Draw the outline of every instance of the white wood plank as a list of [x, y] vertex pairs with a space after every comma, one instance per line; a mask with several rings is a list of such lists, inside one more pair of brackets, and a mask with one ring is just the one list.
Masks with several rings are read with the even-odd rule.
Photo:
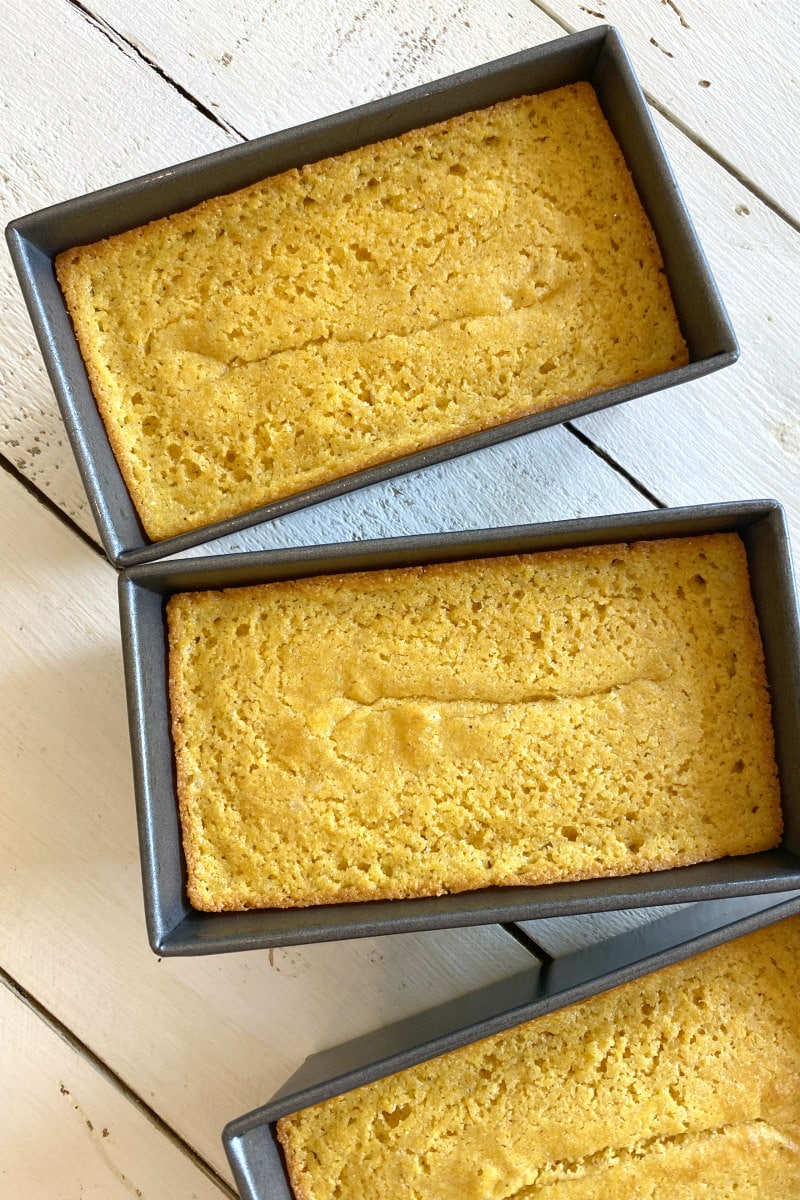
[[[800, 440], [793, 396], [799, 356], [793, 332], [798, 305], [799, 236], [666, 121], [658, 121], [742, 341], [742, 362], [734, 369], [700, 383], [586, 419], [582, 428], [663, 500], [673, 504], [771, 494], [787, 502], [796, 528]], [[404, 82], [416, 82], [467, 63], [471, 53], [488, 52], [501, 37], [503, 51], [552, 34], [511, 3], [502, 22], [480, 2], [464, 8], [414, 11], [402, 4], [363, 7], [349, 0], [325, 19], [286, 29], [282, 11], [254, 15], [241, 0], [231, 0], [195, 23], [196, 48], [189, 55], [184, 18], [176, 14], [161, 31], [154, 0], [146, 0], [133, 16], [125, 0], [100, 0], [104, 16], [150, 53], [159, 53], [171, 72], [248, 133], [304, 119], [384, 91], [381, 53], [429, 39], [435, 48], [428, 56], [410, 53], [401, 73]], [[652, 73], [652, 56], [667, 70], [673, 62], [642, 33], [653, 19], [680, 33], [688, 49], [673, 60], [683, 69], [699, 55], [725, 53], [733, 64], [725, 79], [735, 78], [735, 121], [727, 91], [695, 87], [704, 105], [714, 94], [714, 125], [738, 139], [741, 121], [768, 109], [771, 136], [755, 138], [759, 145], [785, 147], [777, 156], [788, 181], [797, 184], [794, 107], [799, 90], [779, 65], [797, 30], [797, 17], [785, 2], [767, 8], [736, 3], [737, 20], [708, 4], [683, 5], [684, 21], [671, 3], [623, 6], [615, 0], [600, 8], [628, 21], [633, 58], [662, 104], [671, 96]], [[361, 500], [352, 498], [287, 526], [236, 539], [235, 545], [271, 545], [294, 539], [323, 540], [331, 516], [333, 536], [363, 536], [365, 530], [378, 532], [519, 520], [517, 505], [504, 503], [520, 476], [509, 475], [502, 450], [490, 468], [476, 455], [475, 474], [462, 477], [463, 464], [440, 471], [434, 506], [426, 490], [433, 477], [402, 483], [400, 497], [386, 485], [365, 495], [367, 526], [360, 517]], [[558, 498], [537, 461], [543, 445], [537, 437], [528, 439], [523, 464], [532, 466], [532, 494]], [[554, 9], [563, 19], [567, 7], [586, 24], [597, 23], [590, 7], [560, 0]], [[767, 23], [783, 46], [775, 63], [761, 53]], [[255, 83], [277, 50], [280, 61], [260, 90]], [[740, 105], [741, 78], [750, 79], [747, 106]], [[683, 97], [694, 97], [685, 80], [670, 84]], [[554, 502], [540, 512], [545, 516], [569, 512]], [[412, 525], [394, 523], [411, 505]], [[560, 472], [572, 488], [581, 472]], [[486, 490], [487, 478], [500, 480], [502, 487]], [[784, 85], [792, 91], [791, 103], [779, 92]], [[298, 93], [289, 80], [306, 81]], [[430, 519], [422, 527], [414, 512]], [[581, 497], [575, 511], [587, 511]], [[742, 66], [751, 61], [752, 78]]]
[[144, 1200], [220, 1200], [226, 1193], [110, 1081], [7, 988], [0, 985], [0, 1073], [4, 1096], [0, 1158], [0, 1192], [10, 1199], [36, 1200], [130, 1200], [138, 1197]]
[[266, 549], [461, 529], [490, 528], [521, 523], [644, 510], [652, 506], [637, 490], [563, 429], [552, 428], [328, 502], [210, 543], [179, 557], [187, 557], [245, 549]]
[[741, 344], [741, 359], [735, 366], [706, 379], [583, 419], [579, 424], [590, 437], [669, 505], [757, 497], [775, 497], [786, 506], [795, 544], [800, 544], [800, 406], [797, 383], [800, 373], [800, 344], [796, 335], [800, 307], [800, 236], [719, 168], [710, 167], [708, 158], [661, 118], [659, 126]]
[[[120, 49], [64, 0], [35, 0], [30, 4], [5, 5], [3, 37], [0, 41], [0, 112], [2, 116], [2, 169], [0, 173], [0, 222], [3, 226], [13, 218], [62, 200], [222, 147], [235, 139], [210, 122], [130, 50]], [[0, 259], [0, 452], [92, 534], [96, 533], [7, 252]]]
[[688, 903], [668, 906], [657, 906], [568, 917], [549, 918], [523, 922], [519, 924], [539, 946], [555, 958], [580, 950], [689, 907]]
[[323, 1048], [525, 968], [531, 959], [517, 943], [497, 927], [413, 935], [208, 958], [157, 961], [145, 944], [113, 570], [4, 473], [0, 473], [3, 575], [0, 584], [0, 691], [5, 751], [0, 762], [0, 852], [4, 866], [0, 882], [5, 937], [0, 964], [83, 1041], [215, 1167], [226, 1173], [218, 1134], [227, 1120], [266, 1100], [312, 1050]]
[[[714, 905], [720, 903], [712, 901], [671, 905], [529, 921], [520, 924], [538, 946], [556, 958], [602, 943], [616, 936], [647, 925], [691, 908], [699, 910], [695, 915], [698, 925], [708, 920], [708, 904], [716, 922], [720, 919], [719, 911], [714, 915]], [[759, 908], [791, 900], [800, 895], [796, 890], [770, 896], [744, 897], [723, 902], [726, 923], [753, 914]]]
[[798, 164], [796, 131], [800, 122], [800, 83], [796, 69], [800, 46], [800, 15], [793, 0], [729, 0], [722, 4], [709, 0], [591, 0], [534, 0], [543, 10], [559, 18], [570, 31], [608, 23], [619, 28], [645, 89], [676, 119], [797, 220], [800, 216], [800, 168]]
[[90, 8], [189, 91], [249, 139], [366, 102], [563, 35], [561, 27], [528, 0], [507, 0], [500, 8], [491, 0], [304, 0], [292, 5], [253, 5], [244, 0], [223, 0], [217, 5], [161, 6], [157, 0], [144, 0], [134, 6], [127, 0], [93, 0]]

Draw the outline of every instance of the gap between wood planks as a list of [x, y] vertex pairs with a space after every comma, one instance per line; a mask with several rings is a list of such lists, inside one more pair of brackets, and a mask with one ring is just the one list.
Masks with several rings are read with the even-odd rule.
[[529, 935], [522, 927], [512, 923], [502, 923], [500, 927], [539, 962], [542, 967], [549, 966], [554, 961], [553, 956]]
[[[714, 149], [712, 145], [690, 128], [687, 124], [647, 91], [642, 89], [647, 103], [675, 128], [765, 206], [794, 230], [800, 233], [800, 221], [785, 209], [731, 162]], [[569, 34], [577, 32], [577, 28], [563, 18], [543, 0], [528, 0]], [[607, 24], [604, 14], [592, 11], [586, 7], [586, 12]]]
[[98, 1056], [0, 966], [0, 985], [4, 986], [71, 1049], [85, 1060], [113, 1087], [125, 1097], [145, 1118], [218, 1187], [221, 1193], [232, 1200], [238, 1200], [236, 1192], [197, 1151], [170, 1126]]
[[[102, 559], [108, 561], [107, 557], [100, 543], [84, 530], [78, 522], [64, 511], [51, 497], [28, 478], [4, 455], [0, 453], [0, 469], [5, 471], [25, 488], [25, 490]], [[654, 507], [663, 509], [669, 506], [660, 500], [604, 450], [569, 422], [565, 422], [563, 427], [582, 444], [604, 462], [640, 494]]]
[[668, 504], [657, 497], [601, 447], [579, 429], [571, 421], [564, 421], [564, 428], [583, 445], [609, 466], [624, 479], [654, 507], [666, 510]]

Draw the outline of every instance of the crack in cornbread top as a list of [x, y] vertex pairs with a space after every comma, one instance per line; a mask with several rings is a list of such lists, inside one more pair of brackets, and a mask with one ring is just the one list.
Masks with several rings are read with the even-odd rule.
[[59, 255], [57, 269], [100, 409], [127, 484], [149, 537], [166, 538], [392, 458], [682, 364], [687, 358], [655, 240], [623, 159], [589, 83], [507, 102], [271, 178], [262, 183], [116, 237]]
[[435, 894], [501, 884], [527, 884], [633, 873], [766, 849], [780, 841], [781, 821], [768, 692], [743, 543], [736, 535], [715, 535], [305, 579], [218, 592], [178, 594], [168, 602], [173, 730], [191, 902], [201, 909], [239, 909]]
[[723, 1200], [796, 1200], [800, 1195], [800, 1008], [795, 984], [800, 943], [800, 918], [794, 917], [690, 960], [286, 1117], [277, 1124], [297, 1200], [556, 1200], [696, 1200], [700, 1196]]

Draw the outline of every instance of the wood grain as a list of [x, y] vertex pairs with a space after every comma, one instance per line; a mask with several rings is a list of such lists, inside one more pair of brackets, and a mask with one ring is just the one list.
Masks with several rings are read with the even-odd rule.
[[266, 549], [463, 529], [486, 528], [620, 512], [642, 511], [653, 506], [635, 488], [561, 428], [549, 429], [353, 493], [191, 550], [180, 558], [248, 549]]
[[561, 917], [521, 922], [520, 926], [538, 946], [554, 957], [559, 957], [582, 949], [656, 920], [690, 906], [682, 905], [654, 906], [630, 910], [622, 910], [570, 917]]
[[[740, 364], [709, 379], [583, 419], [579, 428], [658, 498], [671, 504], [772, 494], [786, 503], [796, 538], [800, 520], [800, 423], [797, 396], [800, 244], [796, 152], [798, 15], [788, 0], [715, 6], [701, 0], [596, 1], [530, 0], [344, 0], [253, 6], [241, 0], [162, 6], [155, 0], [88, 0], [95, 17], [64, 0], [35, 0], [6, 8], [0, 60], [3, 160], [0, 172], [0, 209], [6, 220], [55, 201], [435, 78], [561, 34], [561, 24], [593, 26], [606, 17], [620, 26], [644, 85], [668, 117], [657, 122], [743, 346]], [[5, 968], [228, 1179], [218, 1135], [225, 1121], [267, 1098], [310, 1053], [511, 973], [529, 962], [523, 949], [498, 929], [455, 931], [216, 958], [158, 962], [145, 942], [113, 571], [5, 472], [0, 471], [3, 571], [0, 581], [0, 701], [5, 752], [0, 762]], [[223, 1193], [139, 1109], [15, 996], [0, 989], [3, 1077], [15, 1096], [0, 1145], [0, 1190], [34, 1200], [87, 1196], [209, 1197]], [[639, 490], [563, 429], [553, 429], [339, 499], [199, 550], [307, 544], [408, 532], [485, 526], [648, 507]], [[0, 453], [88, 532], [94, 528], [7, 256], [0, 259]], [[532, 936], [553, 953], [563, 953], [662, 914], [663, 908], [525, 924]], [[765, 205], [730, 172], [738, 172], [769, 201]]]
[[107, 1200], [218, 1200], [227, 1194], [199, 1166], [113, 1084], [9, 989], [0, 985], [0, 1075], [6, 1100], [3, 1107], [3, 1135], [0, 1139], [0, 1188], [5, 1196], [37, 1200], [74, 1200], [77, 1196]]
[[507, 0], [500, 8], [490, 0], [395, 0], [389, 4], [383, 0], [300, 0], [291, 6], [291, 15], [283, 5], [251, 5], [245, 0], [228, 0], [216, 6], [161, 6], [157, 0], [143, 0], [133, 8], [127, 0], [92, 0], [91, 9], [198, 99], [249, 139], [418, 85], [563, 35], [559, 25], [527, 0]]

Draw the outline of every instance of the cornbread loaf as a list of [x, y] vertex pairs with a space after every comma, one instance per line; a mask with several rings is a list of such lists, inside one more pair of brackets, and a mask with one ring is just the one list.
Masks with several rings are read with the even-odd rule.
[[648, 871], [766, 849], [780, 840], [781, 820], [767, 685], [743, 544], [732, 534], [635, 543], [295, 580], [215, 592], [178, 593], [168, 603], [171, 701], [179, 799], [192, 905], [207, 910], [278, 907], [439, 894], [496, 885], [533, 884]]
[[153, 540], [175, 535], [403, 455], [683, 364], [687, 359], [656, 241], [620, 152], [589, 83], [579, 83], [538, 96], [523, 97], [285, 173], [135, 230], [59, 255], [56, 268], [109, 438], [146, 532]]
[[798, 1200], [800, 1196], [800, 1009], [796, 981], [800, 949], [800, 918], [790, 919], [616, 989], [302, 1111], [277, 1123], [297, 1200], [540, 1200]]

